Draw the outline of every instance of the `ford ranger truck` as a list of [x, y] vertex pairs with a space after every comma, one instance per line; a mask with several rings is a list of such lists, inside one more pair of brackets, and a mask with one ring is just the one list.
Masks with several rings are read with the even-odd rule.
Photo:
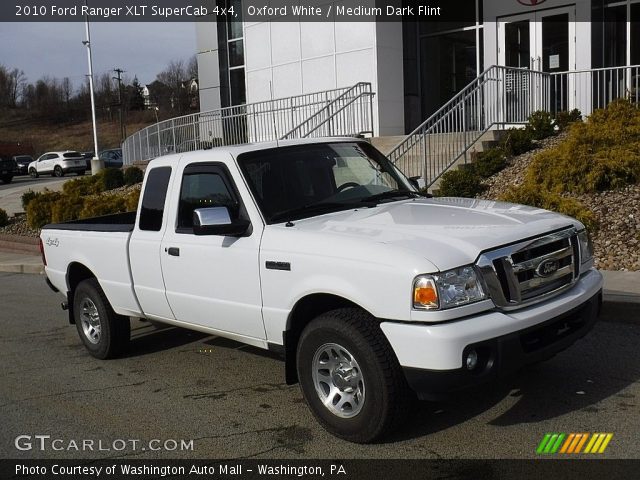
[[286, 382], [299, 383], [305, 400], [320, 424], [334, 435], [355, 442], [372, 442], [400, 425], [412, 397], [431, 399], [499, 377], [529, 363], [541, 361], [568, 347], [592, 328], [599, 312], [603, 279], [593, 266], [592, 245], [583, 225], [570, 217], [527, 206], [465, 198], [425, 198], [395, 166], [366, 141], [348, 138], [303, 140], [224, 147], [157, 158], [146, 169], [138, 211], [45, 226], [40, 236], [49, 285], [67, 298], [63, 304], [89, 353], [102, 360], [123, 353], [130, 339], [130, 317], [187, 328], [280, 352], [284, 357]]

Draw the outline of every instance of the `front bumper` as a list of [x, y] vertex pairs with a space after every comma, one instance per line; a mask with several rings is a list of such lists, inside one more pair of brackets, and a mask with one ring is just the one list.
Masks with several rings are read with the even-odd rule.
[[[483, 383], [509, 374], [528, 364], [544, 360], [565, 349], [592, 329], [598, 315], [602, 299], [602, 275], [594, 270], [586, 274], [572, 289], [553, 299], [531, 307], [511, 312], [494, 311], [461, 320], [434, 325], [385, 322], [380, 325], [396, 353], [411, 388], [423, 399], [436, 399], [447, 393]], [[479, 358], [477, 367], [469, 371], [464, 364], [464, 360], [471, 349], [475, 349]]]

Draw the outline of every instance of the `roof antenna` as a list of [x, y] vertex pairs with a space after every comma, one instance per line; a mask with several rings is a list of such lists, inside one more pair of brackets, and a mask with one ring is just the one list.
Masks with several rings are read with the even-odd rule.
[[270, 94], [272, 105], [272, 116], [274, 133], [276, 142], [276, 146], [279, 147], [279, 139], [277, 129], [276, 119], [275, 115], [275, 111], [273, 108], [273, 88], [272, 83], [273, 82], [269, 81], [270, 90]]

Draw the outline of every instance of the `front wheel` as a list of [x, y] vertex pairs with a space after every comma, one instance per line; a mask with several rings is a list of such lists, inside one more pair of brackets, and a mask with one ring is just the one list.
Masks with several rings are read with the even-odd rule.
[[321, 425], [332, 434], [349, 441], [360, 443], [369, 443], [379, 439], [397, 428], [404, 421], [410, 402], [411, 394], [397, 359], [388, 341], [380, 329], [377, 320], [363, 310], [347, 308], [328, 312], [314, 319], [303, 331], [297, 348], [297, 362], [298, 376], [304, 397], [312, 412]]
[[60, 166], [56, 166], [54, 169], [54, 176], [57, 177], [63, 177], [64, 175], [64, 173], [61, 167]]
[[31, 178], [38, 178], [39, 175], [35, 168], [31, 168], [29, 171], [29, 174]]
[[83, 280], [77, 287], [74, 296], [74, 318], [79, 335], [86, 348], [92, 356], [101, 359], [115, 358], [125, 351], [129, 343], [130, 337], [130, 323], [128, 318], [117, 314], [113, 310], [98, 282], [94, 279]]

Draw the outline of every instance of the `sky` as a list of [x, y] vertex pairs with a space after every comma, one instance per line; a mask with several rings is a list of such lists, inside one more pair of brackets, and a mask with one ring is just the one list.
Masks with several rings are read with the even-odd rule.
[[[91, 24], [91, 39], [94, 75], [120, 68], [126, 71], [124, 76], [132, 79], [137, 75], [141, 84], [151, 83], [158, 73], [164, 69], [171, 60], [187, 60], [196, 53], [196, 41], [195, 24], [191, 22], [161, 23], [115, 23], [97, 22]], [[81, 22], [68, 23], [0, 23], [0, 63], [11, 69], [16, 68], [23, 70], [29, 82], [33, 83], [45, 75], [58, 78], [69, 77], [77, 88], [88, 73], [87, 51], [82, 42], [85, 38], [85, 24]]]

